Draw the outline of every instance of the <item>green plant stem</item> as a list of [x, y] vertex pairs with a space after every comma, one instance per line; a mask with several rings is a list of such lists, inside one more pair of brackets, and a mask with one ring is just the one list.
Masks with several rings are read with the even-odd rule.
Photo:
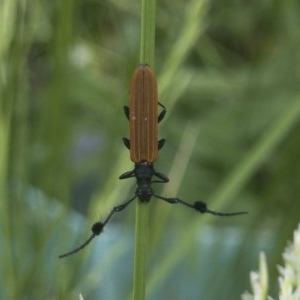
[[154, 62], [155, 37], [155, 16], [156, 0], [142, 0], [141, 23], [141, 33], [140, 56], [140, 63], [146, 63], [153, 66]]
[[[135, 241], [136, 239], [135, 247], [134, 270], [133, 297], [134, 300], [144, 300], [146, 292], [146, 273], [147, 263], [148, 235], [149, 213], [149, 206], [145, 203], [137, 201], [136, 208], [136, 220]], [[155, 31], [155, 8], [156, 4], [155, 0], [142, 0], [141, 25], [141, 35], [140, 58], [140, 63], [144, 64], [146, 63], [152, 66], [154, 62]]]
[[135, 238], [136, 242], [135, 243], [134, 274], [133, 295], [133, 299], [136, 300], [140, 299], [143, 300], [145, 299], [146, 287], [146, 278], [147, 258], [147, 254], [148, 230], [149, 208], [147, 204], [137, 201], [136, 208], [136, 223]]

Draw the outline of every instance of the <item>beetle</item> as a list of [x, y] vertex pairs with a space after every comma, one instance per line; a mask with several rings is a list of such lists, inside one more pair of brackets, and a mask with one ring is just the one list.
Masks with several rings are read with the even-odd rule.
[[[166, 111], [165, 107], [160, 103], [158, 101], [157, 81], [154, 73], [148, 65], [139, 65], [136, 69], [131, 80], [130, 89], [130, 107], [124, 106], [124, 112], [130, 124], [130, 140], [123, 138], [124, 145], [130, 150], [130, 158], [135, 164], [145, 160], [150, 163], [154, 163], [158, 157], [158, 150], [162, 148], [165, 142], [165, 138], [158, 141], [158, 123], [164, 118]], [[158, 105], [163, 108], [162, 112], [158, 115]]]
[[[77, 248], [58, 257], [62, 258], [74, 254], [89, 244], [94, 237], [101, 234], [105, 226], [114, 214], [123, 210], [133, 201], [137, 198], [144, 203], [149, 202], [152, 196], [172, 204], [179, 203], [189, 208], [191, 208], [201, 213], [208, 213], [219, 216], [234, 216], [248, 213], [246, 212], [240, 212], [226, 213], [213, 211], [207, 208], [206, 202], [198, 201], [191, 204], [179, 198], [169, 198], [157, 195], [152, 188], [152, 183], [167, 183], [169, 180], [167, 176], [155, 170], [154, 164], [158, 157], [158, 151], [162, 148], [165, 143], [165, 139], [158, 140], [158, 123], [163, 120], [166, 113], [165, 106], [158, 102], [157, 81], [154, 73], [148, 64], [141, 64], [135, 70], [130, 85], [130, 98], [129, 107], [124, 106], [124, 111], [130, 125], [130, 139], [123, 138], [124, 145], [130, 150], [130, 157], [135, 167], [130, 171], [128, 171], [119, 176], [119, 179], [135, 178], [137, 185], [134, 196], [122, 204], [114, 207], [103, 222], [97, 222], [92, 225], [92, 234], [87, 241]], [[158, 106], [162, 107], [162, 111], [158, 114]]]

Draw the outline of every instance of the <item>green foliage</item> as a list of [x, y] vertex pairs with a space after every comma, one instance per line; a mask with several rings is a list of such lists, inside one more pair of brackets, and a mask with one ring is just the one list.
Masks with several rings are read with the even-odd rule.
[[[170, 205], [154, 200], [150, 204], [148, 254], [147, 299], [238, 299], [247, 284], [249, 270], [255, 269], [258, 252], [265, 251], [268, 256], [270, 283], [277, 277], [276, 266], [290, 233], [299, 222], [300, 174], [298, 164], [300, 148], [299, 129], [300, 108], [299, 37], [299, 1], [241, 1], [176, 0], [171, 1], [157, 1], [156, 44], [154, 68], [159, 80], [160, 101], [168, 108], [167, 116], [160, 126], [160, 135], [168, 140], [161, 152], [155, 169], [170, 176], [170, 182], [162, 188], [155, 186], [155, 190], [165, 196], [177, 196], [188, 201], [205, 200], [211, 209], [222, 211], [249, 210], [248, 216], [227, 219], [200, 215], [179, 205]], [[114, 205], [132, 196], [134, 181], [118, 181], [118, 175], [132, 168], [128, 152], [122, 144], [120, 137], [128, 135], [128, 124], [121, 107], [128, 102], [129, 80], [139, 59], [140, 29], [140, 1], [95, 1], [68, 0], [62, 1], [31, 1], [1, 0], [0, 5], [0, 258], [0, 299], [78, 299], [81, 292], [83, 299], [124, 299], [132, 293], [134, 207], [130, 207], [111, 221], [101, 236], [81, 252], [64, 260], [57, 260], [58, 255], [78, 245], [88, 237], [90, 224], [105, 217]], [[276, 286], [270, 285], [270, 295], [278, 294]]]

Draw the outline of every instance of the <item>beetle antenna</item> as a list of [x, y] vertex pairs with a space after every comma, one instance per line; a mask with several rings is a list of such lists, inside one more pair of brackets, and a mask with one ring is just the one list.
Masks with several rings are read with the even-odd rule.
[[201, 213], [207, 213], [212, 214], [218, 216], [235, 216], [240, 215], [247, 214], [249, 213], [244, 211], [238, 212], [226, 213], [214, 211], [208, 209], [206, 203], [201, 201], [197, 201], [193, 204], [191, 204], [182, 200], [178, 198], [168, 198], [160, 196], [155, 194], [153, 196], [160, 199], [172, 204], [180, 203], [190, 208], [192, 208]]
[[129, 199], [129, 200], [122, 204], [114, 207], [111, 211], [109, 215], [108, 215], [103, 223], [101, 222], [97, 222], [93, 224], [91, 230], [92, 230], [92, 234], [83, 244], [71, 251], [66, 253], [59, 256], [59, 258], [63, 258], [71, 255], [74, 254], [82, 249], [88, 245], [94, 238], [96, 236], [101, 234], [105, 225], [107, 224], [114, 213], [119, 212], [126, 208], [128, 204], [129, 204], [137, 197], [135, 194], [135, 196]]
[[98, 222], [94, 223], [92, 227], [92, 234], [83, 244], [71, 251], [66, 253], [59, 256], [59, 258], [63, 258], [74, 254], [76, 253], [85, 247], [98, 235], [102, 232], [104, 227], [110, 218], [111, 216], [111, 214], [110, 214], [104, 223]]
[[73, 250], [61, 255], [59, 255], [59, 258], [63, 258], [74, 254], [82, 249], [90, 243], [92, 239], [97, 235], [93, 234], [88, 238], [88, 240], [84, 242], [81, 246], [78, 247]]
[[[200, 201], [196, 201], [192, 207], [196, 210], [202, 213], [209, 213], [218, 216], [235, 216], [240, 215], [247, 214], [249, 213], [245, 211], [237, 212], [232, 212], [228, 213], [213, 211], [207, 208], [207, 206], [205, 202]], [[180, 202], [183, 204], [185, 203]]]

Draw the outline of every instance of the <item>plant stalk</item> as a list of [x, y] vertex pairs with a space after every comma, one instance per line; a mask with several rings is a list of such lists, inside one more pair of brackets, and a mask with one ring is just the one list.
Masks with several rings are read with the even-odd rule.
[[[135, 241], [134, 271], [133, 294], [133, 300], [144, 300], [146, 293], [146, 277], [147, 261], [148, 239], [149, 211], [149, 206], [145, 203], [137, 201], [136, 208], [136, 218]], [[155, 12], [156, 0], [142, 0], [141, 21], [141, 33], [140, 56], [140, 64], [148, 64], [153, 67], [154, 59], [155, 37]]]

